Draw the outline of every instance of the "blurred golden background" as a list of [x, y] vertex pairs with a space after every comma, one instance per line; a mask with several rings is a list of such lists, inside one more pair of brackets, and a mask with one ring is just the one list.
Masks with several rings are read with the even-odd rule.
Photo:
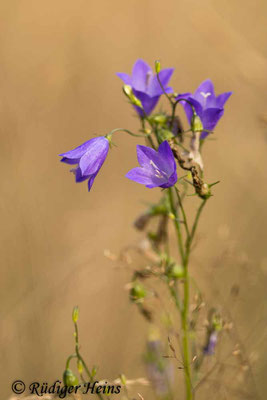
[[[66, 165], [60, 164], [58, 154], [77, 146], [97, 134], [104, 134], [117, 126], [135, 130], [139, 128], [137, 119], [121, 92], [121, 81], [116, 77], [115, 72], [130, 72], [136, 58], [143, 58], [152, 65], [155, 59], [161, 59], [163, 67], [176, 67], [171, 83], [176, 92], [194, 91], [205, 78], [212, 78], [217, 93], [233, 90], [234, 94], [227, 103], [225, 113], [216, 130], [216, 141], [209, 141], [204, 150], [207, 181], [221, 180], [205, 212], [200, 228], [203, 237], [192, 258], [192, 272], [200, 281], [203, 290], [219, 303], [227, 297], [234, 283], [239, 285], [239, 296], [234, 305], [230, 305], [234, 320], [244, 341], [248, 355], [254, 354], [253, 372], [259, 393], [265, 394], [267, 361], [266, 331], [267, 313], [266, 305], [267, 259], [266, 236], [267, 72], [266, 18], [267, 5], [266, 1], [172, 0], [160, 1], [144, 0], [112, 1], [66, 0], [48, 1], [24, 0], [0, 1], [1, 22], [0, 54], [1, 208], [1, 389], [3, 399], [11, 395], [10, 385], [17, 378], [29, 383], [34, 380], [52, 382], [61, 376], [66, 358], [73, 350], [72, 306], [79, 304], [82, 349], [88, 363], [100, 365], [100, 375], [112, 379], [122, 372], [131, 378], [144, 376], [141, 355], [144, 348], [147, 325], [130, 302], [124, 287], [129, 278], [128, 271], [114, 269], [103, 253], [106, 248], [115, 253], [128, 244], [137, 242], [140, 236], [132, 227], [132, 221], [143, 209], [142, 202], [152, 200], [155, 193], [124, 178], [125, 173], [136, 164], [135, 146], [139, 141], [119, 133], [115, 140], [118, 146], [111, 151], [89, 195], [86, 183], [76, 184]], [[226, 263], [219, 262], [222, 256], [230, 253]]]

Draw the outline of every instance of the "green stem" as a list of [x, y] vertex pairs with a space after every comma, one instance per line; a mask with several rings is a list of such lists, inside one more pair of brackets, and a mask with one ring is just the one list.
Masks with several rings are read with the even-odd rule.
[[72, 359], [77, 357], [77, 355], [75, 354], [73, 354], [69, 356], [66, 362], [66, 369], [69, 369], [70, 362]]
[[[155, 146], [152, 138], [151, 135], [146, 135], [145, 137], [149, 143], [152, 147], [154, 150], [155, 148]], [[143, 132], [145, 129], [145, 121], [147, 120], [149, 124], [151, 125], [148, 119], [145, 118], [147, 117], [142, 118], [144, 117], [141, 117], [141, 124]]]
[[108, 135], [111, 135], [117, 132], [124, 132], [134, 137], [146, 137], [146, 135], [142, 135], [136, 134], [127, 129], [121, 128], [117, 128], [113, 129], [112, 131], [110, 131]]
[[186, 374], [185, 375], [187, 394], [187, 400], [191, 400], [193, 395], [191, 381], [191, 377], [190, 358], [189, 351], [188, 328], [188, 322], [189, 302], [190, 298], [189, 281], [188, 266], [191, 249], [191, 247], [193, 240], [198, 224], [201, 213], [206, 203], [207, 199], [204, 199], [198, 208], [194, 223], [190, 234], [188, 237], [186, 244], [185, 258], [184, 269], [185, 276], [184, 291], [184, 306], [182, 316], [182, 325], [184, 333], [183, 342], [184, 360], [185, 370]]
[[[170, 104], [173, 108], [173, 104], [174, 104], [171, 98], [166, 91], [163, 85], [162, 84], [161, 79], [160, 81], [159, 73], [156, 73], [158, 82], [164, 94], [167, 98], [170, 103]], [[175, 109], [174, 110], [175, 112]]]
[[181, 314], [182, 325], [183, 335], [182, 345], [183, 351], [183, 359], [185, 375], [186, 395], [186, 400], [192, 400], [193, 393], [192, 392], [191, 378], [190, 363], [189, 344], [188, 331], [188, 322], [189, 300], [189, 286], [188, 267], [189, 253], [188, 251], [184, 252], [184, 247], [182, 238], [182, 234], [177, 212], [174, 203], [172, 194], [172, 190], [173, 189], [169, 188], [169, 194], [170, 204], [171, 210], [175, 217], [174, 221], [178, 242], [179, 249], [181, 257], [184, 270], [184, 299], [183, 308], [181, 309], [176, 305]]
[[[188, 319], [190, 300], [190, 291], [188, 267], [192, 243], [195, 235], [201, 213], [206, 203], [207, 199], [204, 199], [198, 208], [193, 226], [190, 232], [185, 211], [182, 202], [180, 195], [177, 188], [175, 188], [177, 196], [179, 208], [180, 208], [183, 216], [187, 238], [184, 249], [181, 228], [176, 207], [175, 206], [172, 194], [172, 189], [169, 187], [169, 198], [171, 211], [175, 217], [174, 222], [176, 230], [178, 245], [184, 270], [184, 296], [183, 307], [175, 301], [177, 309], [180, 311], [183, 334], [182, 343], [183, 355], [183, 359], [185, 375], [186, 396], [186, 400], [193, 400], [193, 392], [191, 380], [191, 363], [189, 347], [189, 328]], [[175, 294], [176, 293], [170, 290], [172, 297], [176, 300]]]
[[201, 213], [207, 201], [207, 197], [205, 200], [204, 198], [200, 206], [197, 211], [196, 217], [192, 228], [191, 233], [188, 239], [186, 244], [186, 248], [188, 248], [188, 251], [190, 255], [191, 246], [197, 227]]
[[183, 206], [181, 197], [179, 193], [179, 191], [175, 185], [175, 190], [177, 195], [179, 206], [181, 210], [183, 217], [185, 227], [187, 236], [187, 239], [190, 235], [190, 234], [188, 226], [186, 214]]
[[188, 266], [189, 254], [186, 253], [186, 256], [184, 266], [184, 300], [183, 309], [181, 315], [182, 319], [183, 339], [182, 343], [183, 351], [183, 357], [185, 373], [186, 395], [186, 400], [192, 400], [193, 392], [192, 394], [191, 376], [191, 372], [190, 363], [191, 365], [189, 349], [188, 320], [189, 304], [190, 296], [189, 283]]
[[174, 217], [174, 223], [176, 231], [178, 242], [179, 252], [180, 252], [182, 264], [184, 264], [184, 249], [182, 235], [181, 228], [179, 220], [177, 211], [175, 206], [174, 203], [172, 192], [172, 188], [170, 188], [168, 189], [169, 199], [171, 211]]
[[175, 302], [175, 304], [177, 308], [181, 313], [182, 310], [182, 306], [180, 301], [178, 297], [176, 289], [172, 286], [169, 286], [169, 290], [171, 295], [173, 298]]
[[[75, 329], [75, 350], [77, 358], [79, 359], [83, 366], [90, 380], [90, 383], [94, 382], [93, 377], [83, 358], [80, 353], [79, 348], [79, 342], [78, 331], [78, 327], [77, 323], [74, 323]], [[99, 398], [99, 399], [103, 400], [103, 398], [101, 394], [99, 393], [97, 393], [97, 395]]]

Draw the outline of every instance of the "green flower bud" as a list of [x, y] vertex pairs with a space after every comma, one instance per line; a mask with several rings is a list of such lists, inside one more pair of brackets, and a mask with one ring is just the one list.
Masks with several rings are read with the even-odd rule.
[[133, 94], [132, 87], [129, 85], [124, 85], [123, 87], [123, 91], [124, 93], [128, 98], [132, 104], [137, 106], [143, 109], [143, 107], [141, 101]]
[[155, 70], [157, 74], [161, 71], [161, 64], [159, 60], [156, 60], [155, 63]]
[[168, 275], [170, 278], [179, 279], [184, 277], [184, 269], [181, 265], [175, 264], [171, 266], [170, 267], [168, 271]]
[[158, 135], [160, 143], [166, 140], [169, 140], [173, 138], [174, 136], [172, 132], [168, 130], [164, 129], [160, 129], [158, 133]]
[[205, 198], [209, 198], [211, 195], [211, 191], [208, 184], [204, 183], [202, 186], [200, 194], [200, 197]]
[[193, 132], [199, 132], [203, 131], [203, 127], [200, 117], [195, 113], [192, 118], [191, 123], [191, 128]]
[[94, 365], [91, 372], [91, 376], [94, 377], [95, 377], [95, 376], [97, 372], [97, 367], [95, 366]]
[[214, 315], [212, 321], [212, 326], [215, 331], [220, 331], [222, 328], [222, 320], [220, 316], [218, 315]]
[[123, 87], [123, 91], [126, 96], [129, 97], [132, 95], [132, 89], [130, 85], [124, 85]]
[[160, 125], [164, 125], [167, 121], [167, 116], [164, 114], [157, 114], [155, 115], [150, 117], [151, 122], [153, 122]]
[[63, 378], [64, 385], [69, 386], [77, 386], [79, 384], [79, 380], [78, 379], [69, 368], [64, 371]]
[[79, 373], [82, 374], [83, 370], [83, 365], [80, 359], [78, 359], [77, 364], [77, 368]]
[[126, 377], [123, 373], [122, 375], [121, 373], [120, 378], [122, 385], [126, 386]]
[[143, 108], [141, 101], [133, 95], [132, 95], [130, 99], [133, 105], [140, 107], [142, 110]]
[[146, 296], [146, 291], [144, 287], [138, 282], [134, 282], [132, 287], [130, 291], [130, 297], [131, 301], [136, 302], [134, 301], [139, 301], [139, 302], [143, 300]]
[[72, 313], [72, 317], [73, 323], [77, 323], [79, 315], [79, 310], [78, 306], [75, 306]]

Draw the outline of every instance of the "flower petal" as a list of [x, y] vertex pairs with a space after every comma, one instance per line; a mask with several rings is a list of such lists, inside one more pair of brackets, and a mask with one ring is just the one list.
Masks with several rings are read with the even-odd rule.
[[87, 141], [81, 145], [76, 148], [65, 153], [59, 154], [59, 156], [64, 157], [70, 159], [78, 159], [84, 155], [90, 145], [90, 142], [95, 139], [89, 139], [91, 140]]
[[95, 178], [97, 174], [96, 172], [95, 174], [94, 174], [89, 177], [88, 184], [88, 191], [90, 191], [94, 182]]
[[212, 82], [210, 79], [206, 79], [205, 81], [201, 83], [195, 92], [194, 97], [200, 104], [204, 107], [209, 100], [209, 102], [215, 99], [214, 87]]
[[[151, 84], [149, 85], [147, 93], [151, 96], [157, 96], [163, 94], [163, 92], [161, 87], [158, 81], [157, 75], [154, 75], [151, 81]], [[161, 83], [165, 90], [166, 90], [166, 86], [167, 86], [170, 79], [174, 71], [174, 68], [166, 68], [168, 69], [163, 69], [163, 70], [159, 72], [159, 78]], [[168, 88], [168, 93], [170, 89], [173, 90], [170, 88]]]
[[145, 92], [146, 91], [147, 83], [151, 74], [153, 74], [152, 70], [148, 64], [144, 61], [142, 59], [138, 59], [134, 65], [132, 73], [132, 85], [134, 89]]
[[141, 145], [137, 145], [136, 148], [137, 154], [137, 158], [139, 163], [141, 167], [148, 167], [151, 165], [150, 162], [152, 159], [156, 159], [158, 156], [157, 151], [149, 147]]
[[128, 74], [124, 73], [119, 73], [115, 74], [124, 82], [124, 84], [132, 86], [132, 80], [130, 76]]
[[194, 107], [197, 114], [201, 119], [202, 117], [203, 110], [201, 104], [192, 97], [188, 95], [187, 99], [191, 104], [191, 105], [188, 103], [184, 101], [181, 101], [182, 106], [183, 105], [188, 121], [188, 122], [191, 126], [191, 122], [193, 115], [192, 105]]
[[126, 175], [127, 178], [141, 184], [145, 185], [150, 188], [157, 187], [165, 183], [167, 179], [162, 178], [158, 178], [152, 174], [149, 170], [142, 168], [138, 167], [129, 171]]
[[176, 172], [176, 164], [175, 159], [169, 144], [167, 141], [165, 141], [161, 143], [158, 149], [159, 156], [160, 154], [162, 158], [165, 162], [165, 165], [164, 170], [169, 174], [174, 172], [175, 170]]
[[[143, 107], [146, 114], [149, 115], [153, 110], [157, 104], [160, 96], [152, 97], [141, 91], [133, 90], [134, 95], [141, 101]], [[136, 107], [137, 110], [142, 117], [143, 115], [143, 110], [138, 107]]]
[[60, 161], [65, 163], [68, 164], [72, 165], [77, 164], [79, 163], [79, 159], [70, 159], [66, 157], [63, 157]]
[[227, 92], [222, 94], [218, 96], [217, 95], [216, 103], [216, 107], [223, 108], [224, 105], [228, 99], [232, 94], [232, 92]]
[[82, 182], [87, 179], [88, 179], [88, 176], [83, 176], [80, 168], [78, 167], [74, 170], [71, 171], [75, 173], [75, 179], [77, 183]]
[[[173, 163], [174, 158], [166, 157], [165, 149], [166, 145], [163, 141], [163, 143], [160, 145], [162, 153], [158, 152], [151, 148], [146, 146], [137, 145], [137, 155], [138, 161], [141, 167], [143, 167], [153, 175], [157, 174], [158, 175], [162, 175], [166, 177], [173, 173], [174, 168]], [[169, 146], [167, 142], [165, 142]]]
[[[202, 119], [203, 127], [204, 131], [205, 129], [209, 130], [213, 130], [217, 124], [219, 120], [222, 116], [224, 112], [225, 111], [221, 108], [210, 108], [203, 111]], [[208, 134], [208, 132], [202, 132], [201, 137], [201, 139], [205, 138]]]
[[170, 177], [169, 176], [168, 182], [160, 186], [160, 187], [165, 188], [167, 188], [175, 185], [177, 181], [178, 177], [177, 179], [177, 172], [176, 169]]
[[86, 153], [81, 157], [79, 165], [81, 169], [82, 175], [91, 175], [95, 173], [100, 169], [103, 164], [108, 153], [109, 148], [109, 144], [108, 140], [104, 137], [100, 137], [92, 139], [90, 145], [88, 148]]

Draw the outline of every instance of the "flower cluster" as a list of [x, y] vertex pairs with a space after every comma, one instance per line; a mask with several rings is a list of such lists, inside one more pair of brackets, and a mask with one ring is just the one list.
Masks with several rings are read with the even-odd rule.
[[[224, 93], [216, 97], [214, 90], [213, 83], [209, 80], [204, 81], [193, 94], [187, 93], [175, 95], [172, 88], [168, 85], [174, 70], [172, 67], [161, 70], [158, 63], [155, 75], [150, 66], [144, 61], [140, 59], [134, 64], [131, 76], [125, 73], [117, 73], [118, 77], [124, 82], [124, 92], [137, 112], [142, 122], [143, 128], [141, 132], [151, 146], [137, 146], [137, 156], [140, 167], [135, 168], [128, 172], [126, 177], [149, 188], [159, 187], [166, 188], [176, 185], [177, 179], [176, 163], [172, 145], [178, 141], [175, 133], [177, 124], [181, 126], [179, 118], [175, 116], [175, 108], [178, 103], [182, 104], [192, 131], [191, 148], [187, 153], [190, 159], [194, 161], [203, 169], [203, 164], [199, 149], [200, 145], [199, 139], [203, 140], [214, 129], [224, 112], [224, 105], [232, 92]], [[92, 188], [93, 183], [108, 154], [112, 133], [91, 139], [73, 150], [60, 154], [62, 162], [77, 166], [71, 170], [75, 175], [76, 182], [88, 181], [88, 191]], [[164, 114], [151, 115], [163, 93], [172, 104], [172, 116]], [[159, 146], [154, 146], [152, 132], [156, 137]], [[149, 124], [149, 128], [145, 130], [145, 123]], [[183, 134], [178, 140], [183, 140]], [[199, 137], [195, 134], [199, 131]]]
[[[88, 190], [90, 191], [95, 179], [106, 159], [115, 133], [121, 131], [134, 136], [143, 138], [146, 145], [137, 145], [137, 158], [139, 166], [130, 170], [125, 177], [149, 188], [160, 188], [163, 192], [160, 200], [150, 206], [135, 222], [136, 228], [146, 232], [146, 240], [138, 249], [138, 253], [145, 255], [145, 264], [134, 269], [129, 287], [129, 297], [146, 320], [152, 323], [161, 304], [159, 291], [150, 288], [145, 281], [157, 279], [166, 286], [167, 291], [181, 317], [181, 341], [168, 310], [164, 318], [160, 318], [168, 331], [168, 347], [162, 346], [159, 336], [154, 333], [149, 340], [145, 359], [149, 378], [157, 396], [163, 398], [172, 398], [173, 368], [166, 358], [173, 358], [178, 364], [178, 369], [184, 370], [186, 400], [193, 400], [199, 382], [195, 385], [203, 360], [215, 353], [223, 326], [221, 314], [212, 307], [209, 313], [205, 344], [197, 344], [197, 325], [198, 313], [204, 304], [199, 289], [194, 297], [190, 293], [191, 281], [189, 271], [190, 260], [200, 216], [205, 205], [212, 194], [210, 189], [219, 181], [209, 184], [204, 181], [204, 164], [202, 156], [202, 149], [224, 112], [224, 106], [232, 92], [215, 95], [213, 84], [210, 80], [203, 81], [194, 93], [176, 94], [168, 84], [173, 73], [173, 68], [162, 69], [158, 60], [155, 64], [155, 74], [148, 64], [141, 60], [137, 60], [133, 67], [132, 74], [118, 73], [118, 77], [123, 80], [123, 92], [136, 111], [141, 125], [138, 134], [125, 129], [117, 128], [104, 135], [92, 138], [73, 150], [60, 154], [62, 162], [69, 164], [77, 182], [88, 181]], [[79, 352], [78, 331], [78, 309], [74, 307], [73, 318], [75, 329], [75, 353], [68, 357], [64, 375], [65, 383], [70, 385], [77, 380], [69, 368], [70, 361], [76, 357], [78, 371], [82, 380], [83, 367], [91, 382], [96, 373], [95, 369], [90, 372]], [[199, 205], [195, 213], [192, 209], [188, 215], [184, 202], [188, 195], [198, 196]], [[170, 240], [170, 227], [172, 223], [175, 229], [179, 254], [179, 262], [173, 255]], [[153, 112], [162, 94], [170, 105], [170, 112]], [[177, 111], [179, 103], [187, 117], [190, 129], [184, 129]], [[177, 357], [176, 350], [171, 341], [170, 334], [179, 341], [181, 357]], [[195, 303], [191, 312], [190, 298], [194, 298]], [[121, 384], [126, 387], [126, 380], [121, 375]], [[192, 187], [195, 193], [188, 193]], [[149, 306], [155, 299], [154, 307]]]

